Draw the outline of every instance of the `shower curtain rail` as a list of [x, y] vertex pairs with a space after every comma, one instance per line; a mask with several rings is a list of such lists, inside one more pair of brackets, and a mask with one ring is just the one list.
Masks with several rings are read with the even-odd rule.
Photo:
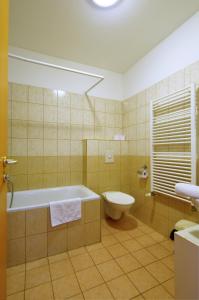
[[27, 62], [31, 63], [48, 67], [59, 70], [61, 70], [73, 73], [90, 77], [98, 79], [99, 80], [95, 83], [85, 91], [85, 94], [88, 98], [88, 92], [89, 92], [98, 85], [104, 80], [104, 77], [100, 75], [87, 72], [78, 70], [76, 69], [69, 68], [54, 64], [45, 62], [38, 60], [28, 58], [18, 55], [12, 53], [8, 53], [8, 57]]

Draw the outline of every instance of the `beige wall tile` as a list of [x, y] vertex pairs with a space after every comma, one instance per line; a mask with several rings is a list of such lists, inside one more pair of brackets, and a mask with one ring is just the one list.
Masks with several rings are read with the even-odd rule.
[[51, 231], [53, 232], [48, 232], [48, 255], [54, 255], [60, 253], [61, 253], [67, 250], [67, 230], [65, 229], [59, 229], [61, 230]]
[[44, 118], [44, 114], [43, 109], [44, 111], [44, 106], [40, 104], [34, 103], [29, 103], [28, 106], [28, 120], [31, 121], [39, 122], [43, 122]]
[[[24, 291], [25, 281], [25, 272], [21, 272], [23, 273], [13, 275], [8, 277], [7, 284], [7, 295], [11, 295], [16, 293]], [[18, 298], [18, 295], [17, 296]]]
[[[10, 86], [12, 95], [12, 100], [17, 101], [23, 102], [27, 102], [28, 92], [28, 87], [25, 85], [20, 84], [12, 83], [11, 88]], [[9, 95], [9, 99], [11, 99], [11, 95]]]
[[27, 236], [36, 234], [43, 233], [47, 232], [47, 208], [38, 208], [36, 209], [27, 210], [26, 213], [26, 234]]
[[28, 107], [27, 103], [15, 101], [12, 101], [12, 119], [25, 120], [29, 119], [28, 118]]
[[57, 91], [55, 90], [48, 89], [44, 89], [44, 105], [55, 105], [56, 107], [57, 103]]
[[85, 233], [86, 245], [92, 244], [98, 242], [100, 242], [101, 238], [100, 225], [100, 221], [94, 221], [96, 222], [91, 222], [84, 225], [85, 227]]
[[43, 104], [43, 90], [42, 88], [30, 86], [29, 89], [29, 102], [41, 104]]
[[83, 225], [78, 225], [70, 227], [68, 227], [68, 237], [68, 250], [70, 250], [78, 248], [85, 245], [85, 236], [84, 225], [82, 224]]
[[8, 213], [8, 238], [9, 240], [14, 239], [20, 238], [25, 236], [25, 211], [20, 211], [11, 213], [13, 212]]
[[58, 118], [57, 119], [58, 115], [57, 110], [57, 106], [49, 105], [45, 105], [44, 108], [44, 122], [57, 122]]
[[85, 223], [94, 222], [92, 221], [100, 220], [100, 210], [101, 212], [100, 205], [100, 200], [94, 200], [92, 201], [86, 201], [85, 204]]
[[8, 255], [7, 262], [8, 266], [12, 266], [20, 264], [23, 264], [25, 261], [25, 238], [17, 238], [19, 239], [9, 240], [8, 243]]
[[43, 233], [41, 234], [40, 234], [29, 236], [26, 239], [26, 261], [31, 261], [39, 259], [47, 256], [47, 233]]

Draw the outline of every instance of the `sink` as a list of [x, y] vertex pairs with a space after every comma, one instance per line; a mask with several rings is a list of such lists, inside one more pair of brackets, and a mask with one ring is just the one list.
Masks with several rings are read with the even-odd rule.
[[199, 284], [198, 286], [199, 278], [199, 225], [196, 225], [180, 231], [175, 233], [175, 265], [176, 299], [180, 300], [187, 299], [185, 300], [195, 299], [199, 299]]

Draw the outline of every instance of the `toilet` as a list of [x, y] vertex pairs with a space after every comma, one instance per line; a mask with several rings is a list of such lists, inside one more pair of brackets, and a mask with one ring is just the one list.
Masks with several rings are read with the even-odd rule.
[[135, 200], [132, 196], [128, 195], [128, 194], [117, 191], [108, 191], [101, 194], [103, 195], [105, 202], [104, 200], [105, 214], [107, 215], [114, 220], [118, 220], [122, 217], [123, 213], [127, 212], [131, 207], [134, 204]]

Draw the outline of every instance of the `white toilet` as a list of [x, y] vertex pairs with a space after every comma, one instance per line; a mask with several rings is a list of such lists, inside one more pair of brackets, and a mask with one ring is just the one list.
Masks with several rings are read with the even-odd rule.
[[128, 211], [131, 207], [135, 201], [135, 199], [131, 196], [127, 194], [121, 192], [115, 191], [110, 191], [102, 193], [102, 194], [105, 200], [104, 202], [105, 212], [108, 216], [115, 220], [119, 220], [123, 214], [123, 213]]

